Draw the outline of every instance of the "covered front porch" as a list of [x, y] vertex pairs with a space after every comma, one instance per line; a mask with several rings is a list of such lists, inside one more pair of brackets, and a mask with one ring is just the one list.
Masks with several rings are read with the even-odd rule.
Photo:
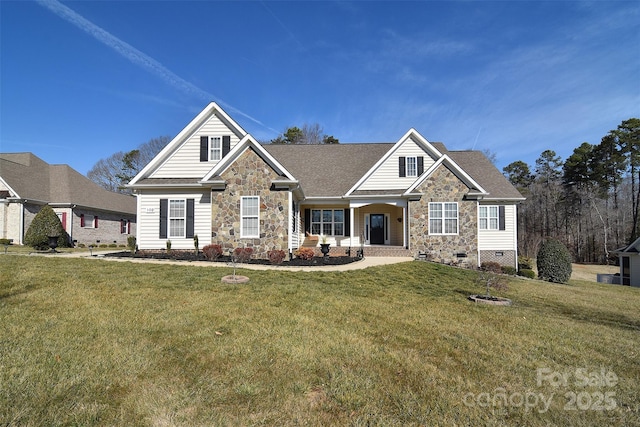
[[[319, 236], [323, 236], [332, 247], [359, 248], [363, 246], [369, 248], [379, 248], [380, 256], [385, 252], [381, 250], [390, 248], [404, 249], [399, 256], [407, 256], [408, 239], [407, 214], [407, 201], [402, 199], [395, 200], [372, 200], [350, 201], [346, 203], [306, 203], [300, 207], [301, 223], [300, 230], [305, 233], [300, 238], [301, 246], [315, 246], [321, 242]], [[392, 256], [388, 249], [388, 256]]]

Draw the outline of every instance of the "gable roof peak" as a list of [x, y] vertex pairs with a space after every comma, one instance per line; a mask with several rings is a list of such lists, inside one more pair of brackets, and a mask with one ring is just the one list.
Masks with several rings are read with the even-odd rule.
[[223, 110], [217, 103], [212, 101], [193, 119], [132, 179], [128, 185], [134, 185], [140, 180], [148, 175], [162, 164], [195, 132], [204, 124], [215, 115], [226, 124], [231, 131], [235, 133], [242, 138], [249, 134]]

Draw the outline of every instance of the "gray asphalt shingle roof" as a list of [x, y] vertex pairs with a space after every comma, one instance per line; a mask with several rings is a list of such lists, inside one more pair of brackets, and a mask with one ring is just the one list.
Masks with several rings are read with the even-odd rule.
[[358, 144], [350, 144], [295, 145], [266, 144], [262, 146], [299, 181], [304, 192], [307, 197], [332, 197], [344, 195], [394, 144], [382, 143]]
[[52, 203], [72, 204], [106, 211], [136, 214], [136, 201], [135, 197], [109, 191], [104, 189], [67, 165], [50, 165], [31, 153], [0, 153], [0, 176], [17, 194], [20, 198]]
[[[338, 197], [344, 195], [381, 158], [396, 144], [390, 143], [369, 143], [355, 144], [347, 143], [345, 144], [310, 145], [284, 145], [266, 144], [262, 146], [274, 157], [296, 178], [300, 180], [301, 186], [307, 197]], [[502, 199], [518, 199], [523, 197], [486, 157], [481, 151], [448, 151], [443, 143], [433, 143], [434, 147], [444, 154], [448, 155], [468, 174], [489, 193], [489, 198]], [[399, 194], [407, 189], [400, 189], [390, 193]], [[353, 194], [365, 194], [360, 191]], [[375, 194], [387, 194], [379, 192]]]

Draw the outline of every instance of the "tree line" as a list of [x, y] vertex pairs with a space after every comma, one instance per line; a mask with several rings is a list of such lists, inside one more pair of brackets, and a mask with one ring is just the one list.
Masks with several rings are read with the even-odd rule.
[[632, 118], [622, 122], [596, 145], [584, 142], [564, 161], [552, 150], [545, 150], [535, 162], [533, 170], [524, 161], [516, 161], [503, 168], [503, 174], [528, 199], [518, 207], [518, 229], [519, 251], [523, 255], [534, 258], [542, 241], [549, 238], [558, 239], [566, 245], [576, 262], [594, 262], [603, 263], [611, 260], [611, 251], [629, 244], [639, 237], [638, 225], [640, 205], [640, 119]]

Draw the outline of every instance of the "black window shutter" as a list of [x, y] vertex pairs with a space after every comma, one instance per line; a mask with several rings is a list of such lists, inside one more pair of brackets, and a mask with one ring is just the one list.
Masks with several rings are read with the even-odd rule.
[[230, 136], [227, 135], [222, 137], [222, 157], [224, 157], [229, 153], [230, 149]]
[[417, 156], [417, 175], [420, 176], [424, 171], [424, 158], [423, 156], [419, 156], [418, 158]]
[[160, 227], [159, 234], [160, 238], [167, 238], [167, 228], [168, 206], [168, 199], [160, 199]]
[[499, 230], [504, 230], [506, 229], [505, 224], [505, 206], [499, 206]]
[[310, 233], [311, 229], [311, 214], [310, 209], [305, 209], [304, 212], [304, 225], [305, 233]]
[[344, 235], [346, 236], [350, 236], [350, 209], [346, 208], [348, 209], [344, 209]]
[[208, 161], [208, 136], [201, 136], [200, 139], [200, 162], [204, 162]]
[[186, 228], [186, 238], [194, 238], [194, 199], [187, 199], [187, 205]]
[[405, 157], [399, 157], [399, 177], [405, 177], [406, 175], [405, 163], [406, 159]]

